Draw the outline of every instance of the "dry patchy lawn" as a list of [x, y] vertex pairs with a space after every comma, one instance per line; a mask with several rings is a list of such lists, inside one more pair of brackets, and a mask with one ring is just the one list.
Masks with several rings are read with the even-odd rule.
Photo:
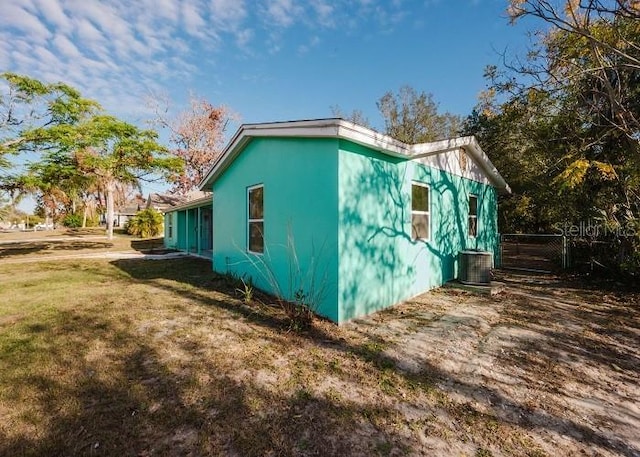
[[232, 281], [212, 274], [207, 261], [185, 258], [171, 260], [67, 261], [0, 266], [0, 455], [150, 455], [310, 455], [464, 455], [475, 456], [612, 455], [635, 456], [640, 453], [638, 395], [640, 322], [637, 295], [592, 291], [551, 278], [504, 277], [510, 283], [507, 293], [493, 299], [452, 291], [436, 291], [376, 315], [339, 327], [320, 320], [309, 333], [288, 332], [279, 310], [260, 303], [243, 304]]
[[94, 228], [86, 229], [63, 229], [52, 231], [28, 232], [0, 232], [0, 261], [7, 263], [12, 263], [50, 258], [80, 256], [99, 253], [136, 251], [141, 252], [161, 252], [165, 251], [162, 238], [140, 239], [124, 234], [116, 234], [112, 240], [108, 240], [103, 229]]

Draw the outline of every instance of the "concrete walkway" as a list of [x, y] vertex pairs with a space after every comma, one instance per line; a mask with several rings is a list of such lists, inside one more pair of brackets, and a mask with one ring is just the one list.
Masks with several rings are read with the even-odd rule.
[[162, 254], [147, 254], [137, 251], [107, 251], [105, 252], [91, 253], [64, 255], [59, 255], [32, 257], [17, 259], [0, 259], [0, 264], [4, 265], [11, 264], [46, 262], [61, 260], [88, 259], [107, 259], [111, 260], [130, 259], [153, 260], [162, 260], [182, 257], [190, 255], [184, 252], [173, 252]]
[[0, 245], [13, 244], [25, 243], [40, 242], [51, 242], [66, 241], [89, 240], [106, 240], [108, 239], [106, 235], [69, 235], [65, 236], [54, 237], [40, 238], [24, 238], [6, 239], [0, 240]]

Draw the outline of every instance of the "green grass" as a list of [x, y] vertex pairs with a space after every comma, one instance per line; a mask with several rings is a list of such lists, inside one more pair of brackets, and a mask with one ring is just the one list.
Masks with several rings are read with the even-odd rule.
[[260, 304], [245, 304], [232, 281], [211, 272], [210, 262], [186, 258], [170, 260], [66, 261], [0, 265], [0, 456], [74, 455], [383, 455], [430, 454], [425, 441], [464, 446], [468, 455], [491, 455], [491, 451], [515, 455], [544, 455], [524, 428], [464, 401], [453, 400], [438, 384], [440, 374], [427, 371], [412, 375], [399, 371], [385, 352], [390, 342], [319, 320], [307, 332], [289, 332], [285, 315], [263, 295]]
[[161, 252], [165, 251], [162, 238], [139, 239], [125, 234], [119, 234], [109, 241], [104, 235], [104, 230], [84, 229], [49, 232], [34, 232], [0, 233], [0, 260], [25, 260], [38, 258], [88, 254], [117, 251]]
[[[314, 350], [316, 338], [334, 338], [321, 329], [338, 330], [329, 324], [319, 323], [318, 336], [289, 333], [277, 307], [262, 307], [260, 313], [240, 301], [225, 279], [210, 272], [208, 262], [190, 259], [166, 261], [73, 261], [17, 265], [0, 268], [0, 280], [3, 286], [0, 310], [0, 438], [0, 455], [161, 455], [196, 454], [285, 455], [306, 452], [347, 453], [353, 448], [346, 424], [364, 414], [336, 388], [319, 388], [326, 374], [335, 375], [334, 350]], [[346, 363], [360, 365], [360, 372], [348, 374], [375, 378], [375, 367], [355, 356], [346, 356]], [[380, 430], [389, 446], [401, 440], [391, 431]], [[374, 414], [377, 423], [385, 423], [386, 410], [378, 409]], [[374, 443], [355, 443], [366, 453], [373, 450]]]

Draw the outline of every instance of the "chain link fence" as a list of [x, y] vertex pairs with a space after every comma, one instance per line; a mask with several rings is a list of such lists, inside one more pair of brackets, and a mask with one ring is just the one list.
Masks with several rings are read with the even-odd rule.
[[640, 277], [640, 253], [636, 239], [631, 237], [620, 237], [609, 239], [599, 239], [577, 236], [573, 237], [551, 234], [502, 234], [501, 238], [500, 255], [500, 268], [545, 273], [558, 273], [565, 270], [570, 270], [576, 273], [592, 274], [604, 277], [612, 277], [620, 280], [637, 282]]
[[567, 269], [570, 261], [567, 239], [564, 235], [539, 234], [502, 234], [501, 239], [501, 267], [507, 269], [549, 273]]

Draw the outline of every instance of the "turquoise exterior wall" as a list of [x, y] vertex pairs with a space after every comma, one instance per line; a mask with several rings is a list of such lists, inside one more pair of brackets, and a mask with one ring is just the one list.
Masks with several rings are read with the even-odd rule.
[[[457, 255], [460, 250], [473, 249], [497, 250], [497, 204], [496, 193], [493, 187], [446, 173], [423, 165], [394, 158], [344, 140], [339, 140], [339, 197], [338, 263], [339, 267], [338, 322], [343, 322], [355, 317], [367, 314], [405, 300], [457, 277]], [[411, 237], [411, 188], [412, 180], [430, 185], [431, 236], [429, 241], [414, 241]], [[478, 238], [468, 237], [468, 193], [478, 194]]]
[[177, 236], [176, 249], [185, 251], [187, 244], [186, 240], [187, 236], [187, 223], [186, 212], [182, 211], [178, 211], [176, 219], [177, 219], [178, 237]]
[[[208, 203], [200, 203], [195, 207], [183, 209], [177, 209], [165, 213], [164, 218], [164, 246], [168, 248], [180, 250], [202, 255], [211, 250], [212, 242], [212, 207], [210, 202]], [[174, 226], [171, 235], [169, 229], [171, 222]]]
[[197, 253], [199, 239], [197, 219], [197, 208], [191, 208], [186, 210], [187, 228], [187, 238], [185, 242], [187, 243], [187, 252]]
[[[177, 224], [177, 212], [171, 212], [165, 213], [164, 218], [164, 246], [169, 249], [177, 249], [178, 237], [179, 234]], [[172, 227], [171, 234], [169, 229], [172, 223]]]
[[[251, 277], [257, 287], [275, 293], [279, 292], [290, 300], [298, 287], [308, 292], [315, 289], [316, 295], [320, 295], [318, 313], [335, 321], [339, 319], [338, 306], [338, 139], [283, 138], [257, 138], [252, 140], [213, 185], [213, 267], [215, 271]], [[264, 185], [264, 254], [258, 255], [247, 252], [247, 188], [259, 184]], [[301, 275], [297, 275], [296, 263], [301, 266]]]

